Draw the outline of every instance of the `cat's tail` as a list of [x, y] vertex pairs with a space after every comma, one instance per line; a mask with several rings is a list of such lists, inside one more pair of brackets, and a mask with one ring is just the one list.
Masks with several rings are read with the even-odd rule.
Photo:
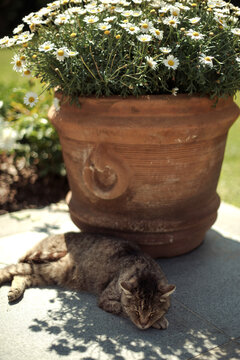
[[14, 276], [17, 275], [30, 275], [33, 273], [34, 273], [33, 265], [26, 263], [19, 263], [15, 265], [9, 265], [2, 269], [0, 269], [0, 284], [1, 284], [12, 281]]
[[30, 251], [23, 256], [17, 261], [20, 263], [46, 263], [59, 260], [59, 259], [63, 257], [67, 254], [67, 250], [63, 250], [61, 251], [38, 251], [32, 252]]

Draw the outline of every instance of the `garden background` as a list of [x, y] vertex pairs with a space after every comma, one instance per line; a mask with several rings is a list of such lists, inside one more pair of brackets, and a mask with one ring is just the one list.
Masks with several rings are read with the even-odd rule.
[[[42, 93], [42, 85], [35, 80], [24, 78], [12, 70], [11, 59], [13, 55], [12, 49], [0, 50], [0, 62], [1, 66], [0, 79], [0, 149], [1, 147], [1, 136], [3, 127], [7, 126], [18, 134], [17, 146], [14, 151], [0, 151], [0, 214], [9, 211], [19, 210], [22, 208], [44, 206], [52, 202], [58, 201], [64, 197], [69, 189], [61, 154], [61, 150], [57, 135], [55, 131], [47, 120], [47, 112], [53, 100], [53, 94], [46, 92]], [[230, 130], [222, 170], [218, 187], [218, 192], [222, 200], [236, 206], [240, 207], [240, 188], [239, 184], [240, 166], [240, 148], [239, 144], [240, 132], [240, 117]], [[23, 16], [45, 5], [50, 1], [36, 0], [33, 5], [26, 0], [3, 0], [0, 5], [1, 20], [0, 25], [0, 37], [11, 34], [14, 27], [20, 24]], [[23, 105], [23, 98], [27, 91], [36, 91], [40, 96], [40, 100], [36, 107], [30, 110]], [[7, 140], [9, 149], [12, 143], [11, 134]], [[240, 92], [235, 100], [240, 105]], [[231, 1], [239, 6], [239, 0]]]

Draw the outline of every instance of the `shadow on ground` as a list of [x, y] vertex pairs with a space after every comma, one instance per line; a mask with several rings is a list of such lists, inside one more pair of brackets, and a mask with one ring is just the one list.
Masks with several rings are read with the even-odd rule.
[[[212, 230], [207, 235], [204, 244], [192, 253], [176, 258], [159, 260], [170, 282], [175, 282], [177, 286], [177, 292], [172, 298], [172, 306], [167, 317], [170, 323], [168, 331], [162, 331], [151, 329], [144, 331], [138, 330], [130, 321], [104, 312], [97, 307], [95, 296], [83, 293], [78, 293], [56, 289], [56, 295], [48, 299], [49, 305], [46, 315], [33, 318], [29, 327], [30, 333], [40, 334], [49, 337], [49, 341], [43, 343], [42, 351], [51, 354], [57, 355], [61, 358], [68, 356], [72, 359], [92, 360], [99, 359], [108, 359], [121, 360], [130, 359], [147, 360], [164, 359], [172, 360], [179, 359], [190, 359], [201, 353], [227, 343], [232, 339], [236, 338], [236, 347], [231, 348], [231, 358], [239, 358], [240, 352], [237, 340], [240, 335], [239, 325], [240, 321], [239, 307], [240, 289], [239, 284], [240, 264], [239, 260], [240, 252], [240, 243], [231, 239], [224, 238], [218, 233]], [[214, 359], [229, 359], [226, 347], [215, 349]]]

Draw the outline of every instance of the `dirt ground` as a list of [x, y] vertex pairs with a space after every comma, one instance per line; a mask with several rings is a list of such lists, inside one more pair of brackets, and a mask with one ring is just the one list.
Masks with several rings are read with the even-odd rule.
[[15, 166], [12, 156], [0, 155], [0, 215], [6, 213], [28, 208], [40, 208], [64, 199], [69, 189], [67, 179], [66, 177], [54, 175], [50, 175], [46, 177], [39, 178], [35, 167], [27, 168], [26, 169], [24, 159], [20, 161]]

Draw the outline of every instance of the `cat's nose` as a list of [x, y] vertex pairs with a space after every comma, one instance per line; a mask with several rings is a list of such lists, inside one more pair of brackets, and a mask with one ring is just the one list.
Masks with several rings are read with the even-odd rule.
[[148, 321], [147, 320], [145, 321], [141, 320], [143, 321], [140, 321], [140, 325], [142, 329], [144, 329], [148, 328]]

